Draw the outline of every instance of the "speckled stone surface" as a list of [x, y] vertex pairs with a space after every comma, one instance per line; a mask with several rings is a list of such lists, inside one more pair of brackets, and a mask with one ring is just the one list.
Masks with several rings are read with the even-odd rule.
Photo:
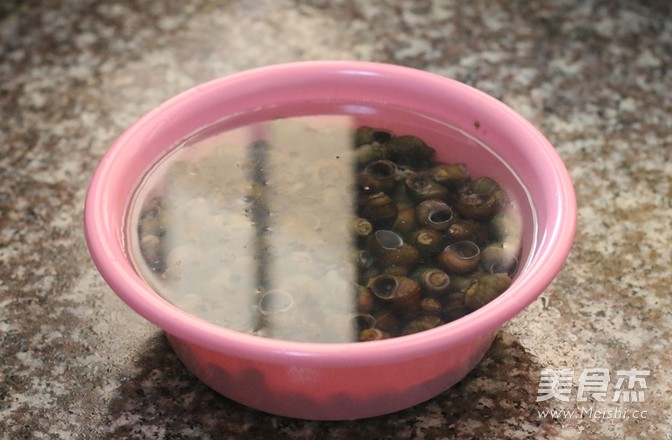
[[[128, 438], [157, 439], [220, 438], [335, 439], [486, 439], [505, 438], [672, 439], [672, 296], [670, 292], [672, 231], [672, 6], [668, 0], [446, 1], [283, 0], [181, 1], [6, 1], [0, 2], [0, 437], [9, 439]], [[103, 282], [88, 257], [82, 234], [82, 203], [90, 176], [109, 144], [136, 118], [176, 93], [208, 79], [260, 65], [308, 59], [362, 59], [406, 65], [453, 77], [488, 92], [518, 110], [544, 132], [566, 163], [577, 190], [579, 215], [576, 243], [564, 269], [542, 297], [502, 329], [482, 363], [458, 385], [430, 401], [397, 414], [354, 422], [307, 422], [276, 417], [250, 410], [210, 391], [184, 369], [160, 333], [124, 305]], [[573, 369], [573, 388], [567, 402], [554, 398], [537, 402], [543, 369]], [[604, 368], [612, 375], [607, 401], [578, 401], [580, 374], [590, 368]], [[647, 370], [643, 402], [612, 402], [618, 370]], [[573, 415], [543, 413], [550, 410], [576, 411]]]

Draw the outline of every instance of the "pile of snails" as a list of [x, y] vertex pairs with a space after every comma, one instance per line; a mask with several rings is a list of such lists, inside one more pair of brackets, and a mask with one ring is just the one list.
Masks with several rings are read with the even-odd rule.
[[356, 259], [358, 269], [357, 322], [360, 341], [374, 340], [409, 334], [433, 328], [461, 317], [493, 300], [511, 285], [520, 248], [520, 226], [507, 195], [491, 177], [471, 178], [464, 164], [438, 163], [435, 159], [435, 151], [416, 136], [395, 136], [389, 131], [360, 126], [355, 135], [357, 202], [354, 229], [357, 244]]

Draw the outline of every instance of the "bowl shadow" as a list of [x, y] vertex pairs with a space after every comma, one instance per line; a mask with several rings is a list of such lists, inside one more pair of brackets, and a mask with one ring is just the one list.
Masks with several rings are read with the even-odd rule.
[[383, 416], [353, 421], [327, 422], [299, 420], [272, 415], [243, 406], [211, 390], [187, 370], [175, 354], [164, 335], [158, 332], [147, 341], [141, 356], [134, 363], [134, 375], [123, 379], [111, 397], [108, 407], [107, 438], [186, 439], [194, 438], [205, 439], [233, 438], [264, 439], [338, 439], [361, 438], [379, 439], [448, 437], [453, 438], [500, 438], [507, 432], [524, 429], [527, 437], [536, 438], [552, 438], [556, 431], [556, 424], [552, 419], [541, 417], [538, 413], [548, 409], [548, 402], [536, 402], [537, 389], [542, 368], [517, 340], [501, 330], [481, 363], [466, 377], [452, 388], [430, 400], [403, 411]]

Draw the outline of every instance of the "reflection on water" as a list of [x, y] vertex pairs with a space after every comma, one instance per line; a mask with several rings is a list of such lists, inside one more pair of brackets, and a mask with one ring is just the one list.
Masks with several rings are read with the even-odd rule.
[[140, 247], [146, 250], [149, 236], [163, 236], [164, 249], [155, 249], [155, 265], [137, 265], [163, 296], [191, 313], [210, 321], [233, 329], [265, 336], [287, 339], [300, 339], [307, 334], [320, 341], [350, 341], [354, 338], [349, 320], [354, 309], [353, 292], [354, 269], [351, 263], [352, 246], [350, 228], [353, 204], [352, 123], [347, 115], [270, 121], [262, 125], [248, 126], [181, 147], [158, 166], [144, 184], [137, 203], [143, 198], [160, 206], [161, 218], [148, 218], [157, 213], [145, 209], [141, 219]]

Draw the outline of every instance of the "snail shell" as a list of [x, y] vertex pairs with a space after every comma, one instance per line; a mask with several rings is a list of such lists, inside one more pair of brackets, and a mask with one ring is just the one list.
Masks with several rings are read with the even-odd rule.
[[438, 255], [437, 260], [438, 264], [445, 269], [448, 273], [463, 274], [473, 271], [477, 268], [480, 260], [480, 248], [474, 243], [470, 241], [459, 241], [448, 246]]
[[448, 229], [454, 220], [454, 214], [452, 209], [449, 205], [442, 201], [437, 199], [430, 199], [420, 202], [416, 208], [416, 217], [419, 224], [433, 228], [433, 229], [442, 230]]
[[420, 305], [421, 295], [421, 289], [419, 284], [414, 280], [408, 277], [383, 274], [370, 280], [368, 286], [372, 292], [382, 303], [387, 304], [396, 312], [403, 316], [408, 317], [417, 316], [421, 311]]
[[448, 188], [436, 182], [426, 174], [422, 173], [415, 173], [406, 178], [404, 182], [408, 197], [417, 203], [431, 199], [446, 199], [450, 194]]

